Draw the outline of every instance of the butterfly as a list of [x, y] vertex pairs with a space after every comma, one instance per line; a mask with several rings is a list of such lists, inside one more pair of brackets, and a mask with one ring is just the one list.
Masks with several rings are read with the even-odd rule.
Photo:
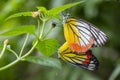
[[93, 55], [91, 50], [88, 50], [88, 51], [84, 53], [80, 53], [74, 52], [68, 47], [68, 43], [66, 41], [62, 46], [61, 48], [60, 46], [58, 53], [60, 54], [58, 54], [61, 59], [67, 62], [80, 67], [93, 71], [97, 69], [99, 64], [99, 62], [95, 56]]
[[74, 65], [79, 66], [86, 69], [91, 70], [92, 70], [92, 71], [97, 69], [99, 65], [99, 61], [97, 59], [92, 53], [92, 47], [96, 47], [104, 45], [107, 40], [107, 38], [106, 34], [97, 28], [92, 24], [86, 21], [81, 19], [76, 19], [69, 16], [71, 15], [67, 15], [67, 16], [63, 18], [63, 22], [64, 34], [66, 42], [60, 47], [58, 53], [59, 57], [65, 61], [66, 61]]
[[107, 37], [106, 34], [102, 32], [102, 31], [97, 28], [92, 24], [86, 21], [81, 19], [76, 19], [69, 16], [71, 15], [66, 15], [68, 16], [64, 17], [63, 21], [64, 33], [66, 41], [67, 42], [69, 47], [72, 51], [79, 52], [85, 52], [91, 48], [91, 47], [96, 46], [100, 46], [105, 45], [103, 44], [107, 41]]

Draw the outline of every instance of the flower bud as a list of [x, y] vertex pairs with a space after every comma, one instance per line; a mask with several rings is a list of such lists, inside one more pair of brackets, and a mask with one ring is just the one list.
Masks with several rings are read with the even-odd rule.
[[9, 40], [7, 38], [4, 42], [4, 46], [6, 43], [6, 46], [9, 42]]
[[39, 12], [37, 11], [33, 12], [32, 13], [32, 17], [35, 18], [39, 16]]

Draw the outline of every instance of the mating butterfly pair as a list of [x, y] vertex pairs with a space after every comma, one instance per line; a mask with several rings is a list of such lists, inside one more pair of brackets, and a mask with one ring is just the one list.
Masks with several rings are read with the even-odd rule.
[[74, 65], [79, 66], [86, 69], [91, 70], [92, 70], [92, 71], [97, 69], [99, 64], [99, 62], [96, 57], [92, 54], [91, 48], [96, 46], [100, 46], [105, 45], [103, 44], [107, 41], [107, 37], [106, 34], [105, 34], [100, 30], [90, 23], [81, 19], [75, 19], [71, 17], [68, 15], [65, 17], [64, 17], [63, 21], [64, 33], [66, 41], [59, 49], [58, 53], [59, 57], [65, 61], [66, 61], [73, 64]]

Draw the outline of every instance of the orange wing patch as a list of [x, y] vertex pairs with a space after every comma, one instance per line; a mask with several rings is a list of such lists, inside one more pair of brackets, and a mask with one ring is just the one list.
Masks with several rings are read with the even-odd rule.
[[70, 43], [69, 46], [70, 49], [75, 52], [86, 52], [90, 47], [91, 49], [91, 47], [93, 43], [93, 39], [91, 37], [89, 41], [91, 43], [84, 45], [82, 45], [78, 43]]
[[81, 63], [83, 64], [88, 64], [86, 63], [90, 62], [91, 55], [89, 49], [86, 53], [87, 57], [86, 55], [87, 59], [86, 60]]

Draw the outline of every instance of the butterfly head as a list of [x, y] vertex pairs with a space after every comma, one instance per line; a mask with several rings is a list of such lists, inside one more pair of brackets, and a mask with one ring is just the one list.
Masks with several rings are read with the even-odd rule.
[[66, 16], [63, 16], [63, 20], [62, 23], [65, 24], [66, 23], [68, 18], [70, 18], [70, 14], [68, 13], [67, 12]]

